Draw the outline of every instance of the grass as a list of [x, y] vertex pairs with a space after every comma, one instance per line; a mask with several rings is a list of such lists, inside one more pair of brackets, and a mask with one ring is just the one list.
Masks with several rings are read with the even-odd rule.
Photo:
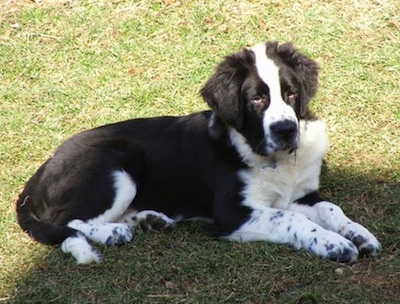
[[[308, 1], [248, 1], [155, 0], [73, 1], [69, 0], [53, 1], [3, 0], [0, 4], [0, 117], [1, 126], [0, 159], [0, 302], [11, 303], [288, 303], [397, 303], [400, 298], [400, 230], [400, 110], [398, 97], [400, 93], [400, 7], [396, 0]], [[331, 143], [322, 181], [323, 194], [341, 206], [349, 215], [367, 226], [382, 241], [383, 251], [377, 259], [362, 259], [353, 267], [320, 260], [302, 251], [295, 252], [288, 247], [263, 243], [240, 244], [211, 240], [204, 236], [198, 224], [186, 224], [176, 230], [153, 234], [137, 233], [133, 242], [121, 248], [100, 248], [105, 262], [99, 265], [75, 266], [73, 259], [61, 253], [59, 249], [35, 244], [15, 224], [13, 200], [24, 183], [61, 142], [76, 132], [103, 124], [135, 117], [183, 114], [206, 109], [197, 92], [222, 57], [243, 47], [265, 40], [292, 41], [321, 65], [320, 88], [312, 108], [328, 123]]]

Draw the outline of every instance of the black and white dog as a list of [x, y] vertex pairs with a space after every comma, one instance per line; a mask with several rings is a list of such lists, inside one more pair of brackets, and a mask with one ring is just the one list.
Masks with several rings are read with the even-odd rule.
[[376, 238], [364, 227], [346, 217], [339, 207], [322, 199], [318, 193], [321, 163], [328, 146], [324, 123], [313, 115], [308, 108], [308, 103], [317, 91], [318, 65], [294, 48], [291, 43], [266, 42], [228, 56], [218, 65], [215, 72], [201, 90], [201, 95], [212, 110], [181, 117], [162, 117], [130, 120], [100, 127], [77, 134], [60, 146], [53, 156], [43, 164], [28, 182], [19, 197], [16, 207], [19, 225], [34, 239], [45, 244], [61, 244], [62, 251], [71, 253], [80, 264], [99, 262], [99, 255], [90, 244], [88, 240], [106, 245], [123, 244], [133, 239], [131, 229], [137, 226], [147, 229], [160, 229], [185, 220], [198, 219], [207, 220], [209, 230], [213, 236], [239, 241], [266, 241], [289, 244], [296, 248], [304, 248], [315, 255], [341, 262], [356, 262], [358, 255], [376, 256], [381, 247]]

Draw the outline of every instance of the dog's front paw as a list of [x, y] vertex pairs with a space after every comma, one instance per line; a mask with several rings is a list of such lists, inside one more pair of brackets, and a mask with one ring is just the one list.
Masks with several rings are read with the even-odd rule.
[[381, 249], [381, 245], [374, 235], [368, 231], [365, 227], [355, 222], [350, 222], [343, 226], [339, 229], [339, 233], [345, 237], [345, 238], [350, 240], [358, 249], [361, 256], [376, 256]]
[[108, 231], [108, 235], [104, 244], [108, 246], [115, 245], [122, 245], [129, 242], [132, 238], [132, 232], [128, 226], [123, 224], [113, 223], [107, 223], [109, 224], [104, 224], [109, 228]]
[[353, 263], [357, 261], [358, 255], [358, 251], [356, 247], [353, 243], [341, 236], [335, 233], [327, 231], [322, 235], [320, 235], [313, 238], [309, 247], [308, 246], [309, 251], [313, 252], [315, 255], [338, 262], [343, 263]]

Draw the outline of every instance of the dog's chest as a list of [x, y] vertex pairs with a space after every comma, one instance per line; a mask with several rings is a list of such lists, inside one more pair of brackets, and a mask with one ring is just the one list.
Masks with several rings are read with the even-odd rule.
[[250, 168], [239, 172], [239, 177], [245, 185], [242, 192], [245, 205], [262, 204], [269, 207], [282, 209], [286, 209], [288, 204], [302, 197], [309, 192], [313, 190], [317, 190], [319, 186], [319, 177], [322, 160], [328, 147], [328, 141], [323, 122], [320, 121], [301, 123], [300, 146], [296, 153], [292, 153], [282, 152], [270, 157], [265, 157], [257, 156], [253, 158]]
[[241, 171], [239, 174], [240, 179], [244, 182], [244, 187], [242, 193], [245, 199], [245, 205], [262, 204], [271, 207], [284, 209], [296, 194], [295, 192], [298, 187], [296, 187], [299, 181], [302, 180], [302, 169], [295, 163], [293, 158], [287, 163], [273, 160], [263, 163], [258, 163], [251, 169]]

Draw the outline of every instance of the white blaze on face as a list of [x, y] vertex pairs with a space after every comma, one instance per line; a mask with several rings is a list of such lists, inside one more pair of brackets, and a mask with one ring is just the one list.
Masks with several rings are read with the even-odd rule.
[[255, 65], [259, 76], [268, 86], [270, 93], [270, 103], [267, 109], [264, 113], [263, 122], [263, 126], [267, 144], [266, 151], [271, 153], [274, 152], [277, 145], [274, 141], [272, 136], [270, 127], [273, 123], [286, 120], [293, 121], [298, 127], [298, 121], [294, 110], [292, 107], [285, 103], [282, 97], [281, 87], [279, 73], [279, 68], [272, 59], [268, 58], [266, 54], [266, 44], [258, 44], [250, 49], [255, 53]]

